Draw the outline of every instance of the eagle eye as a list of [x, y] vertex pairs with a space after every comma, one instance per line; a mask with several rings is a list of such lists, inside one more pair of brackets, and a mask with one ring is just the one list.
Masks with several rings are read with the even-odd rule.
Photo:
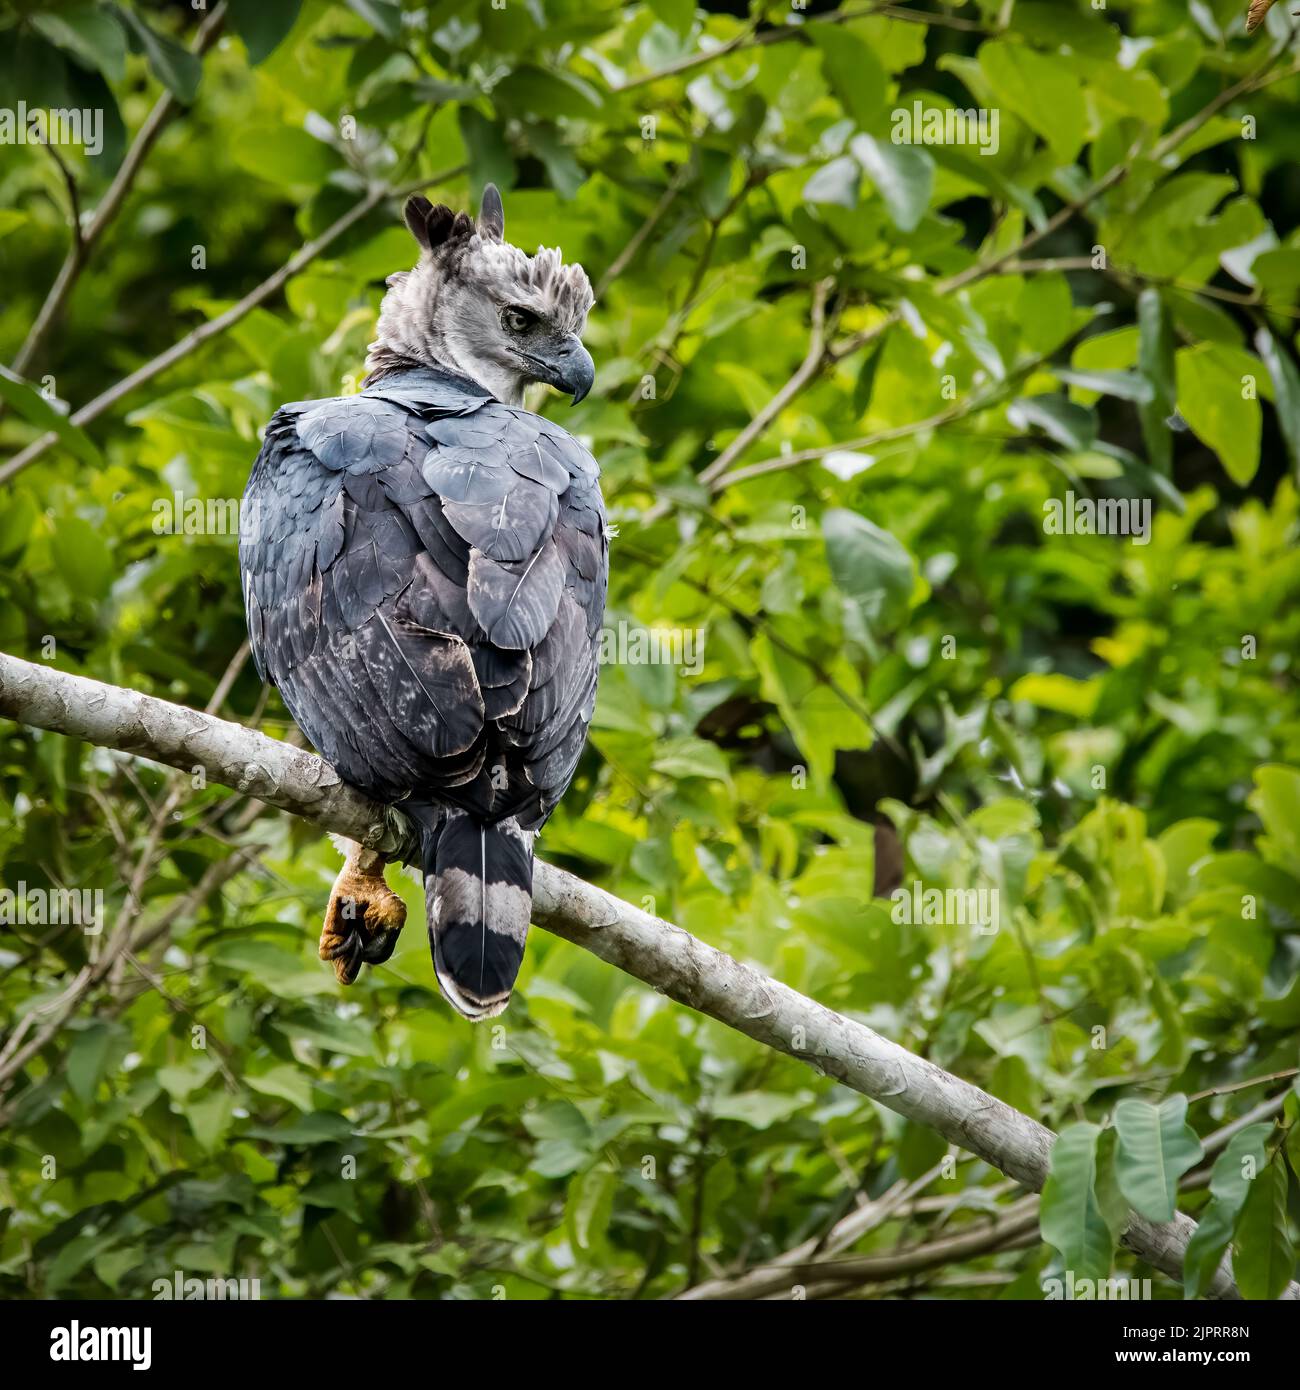
[[532, 328], [538, 321], [538, 316], [529, 310], [518, 306], [508, 306], [502, 312], [502, 320], [506, 328], [515, 333], [522, 333]]

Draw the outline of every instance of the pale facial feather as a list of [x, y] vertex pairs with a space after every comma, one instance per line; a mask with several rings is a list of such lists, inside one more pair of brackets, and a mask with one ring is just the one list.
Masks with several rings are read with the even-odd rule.
[[476, 230], [471, 235], [456, 237], [422, 254], [414, 269], [392, 276], [381, 307], [377, 336], [367, 356], [367, 371], [373, 375], [405, 361], [448, 368], [471, 378], [507, 404], [522, 404], [524, 388], [533, 380], [516, 352], [519, 341], [502, 326], [501, 311], [508, 307], [524, 307], [540, 319], [539, 332], [557, 337], [582, 334], [594, 298], [588, 278], [580, 265], [565, 265], [558, 249], [540, 248], [533, 258], [512, 245]]

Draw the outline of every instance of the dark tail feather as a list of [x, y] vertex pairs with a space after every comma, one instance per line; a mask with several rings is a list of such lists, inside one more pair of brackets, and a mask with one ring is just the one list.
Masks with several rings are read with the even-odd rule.
[[533, 861], [531, 845], [514, 818], [486, 825], [461, 812], [452, 812], [424, 832], [423, 857], [428, 927], [436, 976], [446, 998], [459, 1013], [474, 1021], [496, 1016], [505, 1009], [522, 961], [531, 914]]

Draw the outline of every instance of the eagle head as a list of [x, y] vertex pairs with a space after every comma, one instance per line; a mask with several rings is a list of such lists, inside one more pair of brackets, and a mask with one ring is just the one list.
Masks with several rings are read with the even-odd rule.
[[390, 276], [367, 366], [371, 378], [399, 365], [418, 364], [449, 369], [471, 378], [506, 404], [519, 405], [529, 382], [542, 382], [571, 394], [575, 405], [591, 390], [595, 365], [580, 339], [594, 298], [587, 275], [579, 265], [565, 265], [558, 250], [540, 248], [532, 258], [504, 240], [504, 209], [499, 191], [491, 183], [485, 188], [478, 220], [417, 195], [407, 200], [404, 220], [422, 249], [415, 268]]

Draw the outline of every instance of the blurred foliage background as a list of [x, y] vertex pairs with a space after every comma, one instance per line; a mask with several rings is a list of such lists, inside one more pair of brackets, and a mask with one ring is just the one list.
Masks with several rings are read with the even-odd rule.
[[[701, 669], [610, 662], [579, 777], [542, 840], [544, 855], [844, 1011], [1064, 1132], [1038, 1232], [1013, 1229], [1014, 1186], [882, 1108], [659, 997], [570, 945], [535, 932], [514, 1003], [497, 1028], [469, 1028], [436, 996], [415, 883], [394, 873], [414, 922], [391, 962], [342, 994], [314, 948], [338, 855], [310, 827], [154, 766], [7, 724], [0, 728], [0, 884], [103, 891], [105, 934], [10, 922], [0, 937], [0, 1288], [6, 1296], [143, 1296], [171, 1274], [259, 1278], [264, 1296], [657, 1298], [732, 1276], [832, 1230], [866, 1197], [905, 1193], [853, 1250], [888, 1253], [987, 1229], [983, 1252], [827, 1289], [834, 1296], [1042, 1297], [1046, 1278], [1151, 1275], [1114, 1244], [1127, 1208], [1203, 1217], [1188, 1293], [1231, 1242], [1243, 1291], [1275, 1298], [1294, 1272], [1300, 1149], [1300, 789], [1297, 292], [1300, 288], [1297, 41], [1284, 4], [1248, 39], [1242, 0], [999, 0], [912, 6], [573, 0], [229, 0], [228, 6], [80, 1], [2, 7], [0, 105], [103, 110], [103, 151], [0, 144], [0, 392], [0, 448], [13, 461], [53, 425], [56, 445], [0, 475], [0, 648], [288, 734], [288, 716], [246, 662], [234, 536], [207, 504], [239, 497], [264, 424], [279, 402], [355, 390], [387, 274], [413, 263], [397, 189], [472, 207], [488, 179], [504, 189], [509, 240], [583, 262], [599, 292], [587, 337], [600, 375], [581, 408], [539, 400], [600, 457], [615, 539], [608, 624], [703, 634]], [[912, 885], [998, 888], [1002, 930], [898, 920], [888, 893]], [[1150, 500], [1150, 540], [1046, 532], [1044, 503], [1064, 498]], [[998, 149], [893, 144], [895, 110], [995, 110]], [[17, 1069], [5, 1065], [117, 931], [132, 947]], [[84, 406], [199, 328], [205, 340], [73, 424], [58, 402]], [[322, 233], [325, 243], [226, 328], [211, 325]], [[71, 218], [86, 232], [127, 170], [122, 197], [78, 254]], [[31, 333], [62, 266], [68, 290], [50, 324]], [[203, 526], [163, 523], [198, 499]]]

